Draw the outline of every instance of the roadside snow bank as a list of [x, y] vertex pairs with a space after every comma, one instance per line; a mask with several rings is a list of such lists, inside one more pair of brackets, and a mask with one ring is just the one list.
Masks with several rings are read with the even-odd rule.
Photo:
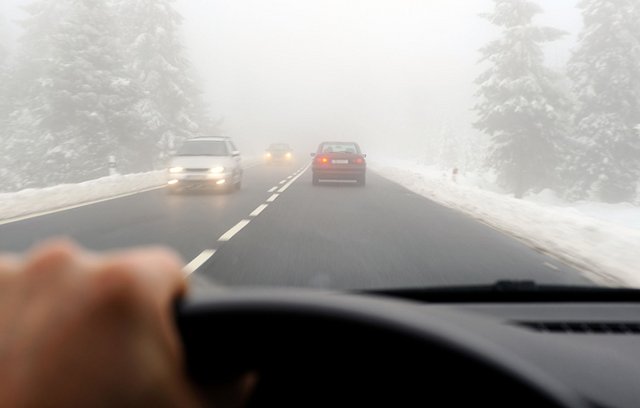
[[0, 193], [0, 220], [7, 220], [54, 210], [99, 200], [137, 192], [163, 185], [166, 181], [166, 171], [153, 171], [152, 172], [109, 176], [76, 184], [65, 184], [39, 189], [30, 189], [9, 193]]
[[[123, 175], [106, 176], [102, 178], [75, 184], [65, 184], [39, 189], [27, 189], [16, 192], [0, 193], [0, 222], [11, 220], [23, 217], [88, 203], [99, 200], [135, 193], [163, 185], [167, 182], [166, 170], [158, 170], [149, 172]], [[262, 157], [257, 155], [251, 155], [243, 158], [243, 168], [254, 167], [262, 163]]]
[[[479, 183], [477, 178], [459, 175], [457, 181], [453, 181], [450, 173], [430, 167], [418, 165], [415, 161], [391, 161], [384, 163], [371, 163], [370, 168], [381, 175], [441, 204], [461, 211], [496, 228], [509, 233], [536, 248], [574, 265], [585, 272], [588, 277], [599, 283], [640, 287], [640, 209], [630, 205], [611, 205], [596, 203], [564, 203], [548, 192], [522, 200], [494, 191], [486, 190], [492, 186], [476, 187]], [[635, 229], [626, 225], [633, 225], [639, 228]]]

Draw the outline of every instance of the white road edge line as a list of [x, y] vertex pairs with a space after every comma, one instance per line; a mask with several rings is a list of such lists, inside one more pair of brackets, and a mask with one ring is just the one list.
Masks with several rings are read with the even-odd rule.
[[308, 169], [309, 165], [306, 168], [297, 175], [291, 179], [288, 183], [281, 187], [278, 191], [278, 193], [282, 193], [290, 186], [300, 177], [304, 174], [304, 172]]
[[262, 211], [268, 207], [268, 204], [262, 204], [259, 206], [251, 213], [250, 214], [251, 217], [255, 217], [259, 215]]
[[247, 225], [251, 222], [247, 219], [243, 219], [234, 226], [231, 228], [221, 236], [218, 240], [219, 241], [228, 241], [241, 230]]
[[279, 194], [273, 194], [273, 195], [269, 197], [266, 201], [266, 202], [270, 203], [275, 201], [278, 198]]
[[274, 186], [276, 187], [273, 187], [266, 192], [273, 193], [278, 187], [279, 186]]
[[558, 270], [560, 269], [556, 266], [548, 262], [544, 262], [543, 265], [553, 270]]
[[158, 189], [165, 188], [166, 184], [161, 185], [131, 192], [103, 198], [67, 206], [45, 211], [19, 216], [3, 220], [0, 220], [0, 225], [4, 225], [29, 219], [56, 213], [94, 204], [122, 198]]
[[197, 270], [203, 264], [215, 254], [216, 250], [214, 249], [205, 249], [196, 257], [183, 268], [184, 274], [188, 276]]
[[287, 181], [285, 180], [283, 180], [279, 182], [279, 184], [283, 184]]

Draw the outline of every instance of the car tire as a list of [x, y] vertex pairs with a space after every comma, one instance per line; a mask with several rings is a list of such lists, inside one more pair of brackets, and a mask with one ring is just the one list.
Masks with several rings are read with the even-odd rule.
[[363, 175], [358, 178], [357, 181], [357, 185], [362, 187], [366, 185], [366, 175], [363, 174]]
[[314, 174], [312, 177], [312, 185], [316, 186], [319, 185], [319, 177]]

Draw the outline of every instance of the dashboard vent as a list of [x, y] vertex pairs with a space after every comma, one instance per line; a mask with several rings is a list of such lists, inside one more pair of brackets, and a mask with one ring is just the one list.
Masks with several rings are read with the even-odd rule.
[[541, 322], [519, 321], [514, 324], [537, 331], [547, 333], [582, 334], [609, 334], [632, 335], [640, 335], [640, 322], [582, 322], [578, 321], [568, 322]]

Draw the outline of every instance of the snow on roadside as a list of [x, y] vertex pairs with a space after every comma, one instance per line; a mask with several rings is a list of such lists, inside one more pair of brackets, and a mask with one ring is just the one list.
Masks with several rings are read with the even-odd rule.
[[110, 176], [75, 184], [65, 184], [39, 189], [28, 189], [16, 192], [6, 193], [0, 193], [0, 220], [8, 220], [59, 209], [103, 199], [129, 194], [160, 186], [166, 183], [166, 171], [153, 171], [144, 173]]
[[[159, 170], [149, 172], [132, 174], [107, 176], [102, 178], [75, 184], [65, 184], [39, 189], [26, 189], [21, 191], [6, 193], [0, 193], [0, 223], [29, 216], [101, 200], [139, 192], [164, 185], [167, 180], [166, 170]], [[253, 167], [263, 162], [261, 156], [251, 155], [243, 159], [243, 168]]]
[[[533, 246], [581, 269], [590, 279], [602, 284], [640, 287], [640, 229], [631, 228], [625, 225], [630, 220], [640, 216], [640, 209], [630, 206], [624, 214], [611, 215], [621, 206], [610, 206], [591, 203], [579, 203], [577, 208], [561, 202], [552, 203], [553, 197], [544, 196], [531, 197], [527, 200], [519, 200], [505, 194], [477, 187], [478, 181], [460, 176], [456, 183], [452, 181], [451, 174], [426, 166], [417, 165], [415, 161], [389, 161], [370, 164], [370, 168], [379, 174], [439, 203], [461, 211], [498, 229], [506, 232]], [[620, 224], [609, 221], [618, 220]]]
[[525, 200], [541, 204], [547, 206], [552, 206], [569, 211], [575, 212], [598, 219], [634, 229], [640, 230], [640, 207], [629, 203], [621, 203], [613, 204], [598, 202], [580, 201], [568, 203], [557, 197], [557, 195], [552, 190], [544, 190], [539, 193], [526, 196]]

